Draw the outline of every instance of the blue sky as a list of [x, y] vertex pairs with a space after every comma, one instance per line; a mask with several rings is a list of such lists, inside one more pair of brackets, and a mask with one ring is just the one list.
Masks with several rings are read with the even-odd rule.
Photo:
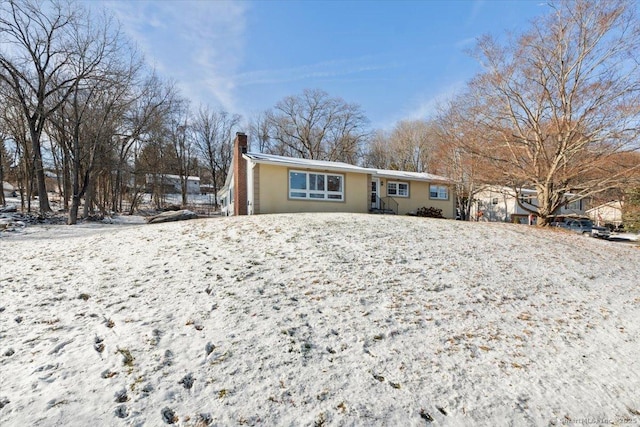
[[103, 1], [99, 3], [117, 16], [126, 32], [163, 77], [177, 82], [183, 94], [196, 106], [202, 103], [248, 117], [272, 107], [285, 96], [299, 94], [305, 89], [322, 89], [330, 95], [361, 106], [374, 128], [391, 128], [398, 120], [427, 118], [436, 104], [461, 88], [479, 69], [477, 62], [466, 51], [474, 46], [476, 38], [487, 33], [499, 36], [522, 30], [534, 18], [548, 10], [545, 1], [288, 1], [138, 1]]

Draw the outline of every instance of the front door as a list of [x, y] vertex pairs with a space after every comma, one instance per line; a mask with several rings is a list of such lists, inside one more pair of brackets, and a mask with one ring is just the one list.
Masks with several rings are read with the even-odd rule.
[[380, 209], [380, 196], [379, 192], [380, 186], [380, 180], [377, 178], [372, 178], [371, 182], [370, 203], [370, 208], [373, 209]]

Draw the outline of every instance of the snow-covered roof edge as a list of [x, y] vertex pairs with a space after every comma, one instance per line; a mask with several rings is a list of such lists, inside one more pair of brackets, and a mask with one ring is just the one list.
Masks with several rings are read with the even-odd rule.
[[295, 158], [254, 152], [243, 153], [244, 158], [255, 163], [260, 163], [303, 168], [311, 168], [332, 171], [360, 173], [370, 174], [376, 177], [392, 178], [419, 181], [454, 183], [451, 179], [433, 174], [379, 169], [362, 167], [342, 162]]
[[451, 183], [455, 182], [452, 179], [445, 177], [427, 173], [419, 172], [413, 172], [393, 170], [389, 170], [371, 169], [374, 176], [379, 177], [411, 180], [416, 181], [434, 182]]
[[370, 169], [357, 166], [342, 162], [338, 162], [319, 160], [296, 158], [253, 152], [243, 153], [243, 157], [256, 163], [261, 163], [306, 168], [313, 168], [323, 170], [360, 173], [371, 173]]

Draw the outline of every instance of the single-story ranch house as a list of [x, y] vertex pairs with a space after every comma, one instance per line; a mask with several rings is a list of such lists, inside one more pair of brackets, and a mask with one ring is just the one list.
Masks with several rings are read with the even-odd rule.
[[224, 186], [218, 193], [224, 215], [244, 215], [278, 213], [313, 212], [393, 213], [404, 214], [414, 212], [423, 207], [441, 208], [444, 218], [455, 218], [454, 184], [450, 179], [432, 174], [365, 168], [345, 163], [285, 157], [247, 151], [247, 135], [238, 132], [235, 140], [232, 164]]

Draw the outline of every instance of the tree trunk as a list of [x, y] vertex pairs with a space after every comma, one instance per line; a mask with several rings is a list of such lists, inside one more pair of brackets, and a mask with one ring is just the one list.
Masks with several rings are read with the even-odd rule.
[[[0, 186], [2, 186], [2, 189], [0, 189], [0, 206], [5, 205], [6, 201], [4, 195], [4, 174], [3, 161], [4, 163], [3, 154], [3, 150], [4, 149], [0, 148]], [[0, 141], [0, 144], [4, 144], [4, 141]]]
[[30, 132], [31, 134], [31, 141], [33, 152], [33, 165], [37, 186], [37, 190], [39, 201], [40, 216], [41, 215], [52, 212], [49, 202], [47, 193], [44, 169], [42, 160], [42, 156], [40, 140], [40, 136], [33, 126], [33, 124], [30, 124], [31, 128]]
[[68, 221], [68, 225], [75, 225], [77, 222], [78, 212], [81, 199], [80, 193], [79, 176], [79, 160], [76, 158], [74, 162], [72, 177], [72, 191], [71, 206], [69, 212]]
[[87, 174], [85, 185], [86, 190], [84, 194], [85, 201], [83, 211], [83, 218], [85, 219], [89, 217], [89, 215], [93, 213], [93, 209], [94, 187], [92, 181], [89, 177], [89, 174]]

